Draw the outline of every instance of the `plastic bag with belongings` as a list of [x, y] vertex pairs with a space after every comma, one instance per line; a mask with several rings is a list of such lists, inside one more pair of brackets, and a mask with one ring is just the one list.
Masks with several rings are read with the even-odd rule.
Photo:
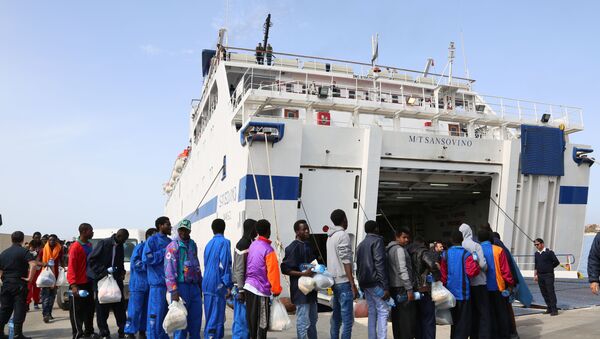
[[436, 305], [437, 306], [440, 304], [449, 302], [450, 299], [455, 299], [451, 292], [446, 288], [443, 285], [441, 281], [436, 281], [432, 283], [431, 292], [432, 299]]
[[333, 278], [329, 272], [325, 272], [325, 273], [316, 274], [313, 278], [315, 282], [315, 287], [319, 290], [326, 290], [331, 287], [332, 287], [334, 283], [334, 279]]
[[68, 282], [67, 282], [65, 269], [61, 266], [59, 266], [58, 269], [58, 276], [56, 280], [56, 286], [68, 286]]
[[122, 296], [121, 291], [117, 283], [112, 274], [108, 274], [107, 276], [98, 281], [98, 302], [101, 304], [116, 303], [121, 301]]
[[304, 276], [299, 278], [298, 283], [298, 287], [303, 294], [307, 295], [315, 289], [315, 280], [311, 277]]
[[436, 318], [436, 324], [439, 325], [452, 325], [453, 323], [452, 317], [450, 309], [440, 309], [436, 308], [435, 314]]
[[54, 287], [56, 280], [56, 279], [52, 271], [49, 267], [46, 267], [39, 275], [36, 281], [36, 283], [37, 287], [41, 288], [48, 287]]
[[291, 326], [291, 321], [288, 315], [285, 307], [280, 301], [278, 297], [273, 299], [270, 310], [269, 329], [271, 331], [283, 331], [289, 329]]
[[178, 330], [185, 330], [187, 327], [187, 317], [188, 313], [182, 298], [177, 301], [173, 301], [169, 304], [168, 311], [164, 319], [163, 324], [163, 328], [166, 332], [170, 334]]

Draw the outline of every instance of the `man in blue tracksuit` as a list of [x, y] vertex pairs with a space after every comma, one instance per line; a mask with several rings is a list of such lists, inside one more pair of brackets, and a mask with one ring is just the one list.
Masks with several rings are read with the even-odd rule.
[[167, 217], [163, 216], [157, 219], [155, 223], [158, 233], [150, 237], [145, 243], [142, 255], [142, 262], [146, 266], [149, 289], [148, 307], [146, 333], [148, 339], [167, 339], [169, 338], [163, 329], [162, 323], [167, 312], [166, 289], [164, 262], [166, 248], [172, 240], [167, 236], [171, 234], [171, 225], [170, 221]]
[[221, 219], [215, 219], [211, 225], [214, 236], [208, 243], [204, 252], [204, 276], [202, 285], [202, 289], [204, 294], [204, 309], [206, 316], [206, 321], [204, 333], [204, 339], [215, 338], [219, 339], [224, 337], [224, 328], [226, 299], [230, 294], [233, 285], [231, 273], [231, 248], [230, 241], [224, 237], [225, 226], [225, 221]]
[[[129, 297], [127, 313], [128, 315], [125, 330], [126, 338], [135, 338], [135, 334], [139, 332], [141, 337], [145, 337], [147, 321], [148, 294], [149, 290], [147, 278], [146, 266], [142, 260], [142, 254], [144, 246], [143, 240], [134, 248], [130, 260], [130, 264]], [[146, 231], [145, 239], [149, 238], [157, 232], [156, 228], [151, 228]]]

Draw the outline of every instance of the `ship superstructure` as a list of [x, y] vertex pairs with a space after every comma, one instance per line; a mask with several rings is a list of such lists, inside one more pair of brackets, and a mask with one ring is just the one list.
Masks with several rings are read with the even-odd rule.
[[193, 222], [192, 236], [202, 247], [213, 235], [209, 224], [216, 216], [227, 221], [226, 237], [236, 241], [242, 235], [241, 226], [245, 218], [269, 219], [273, 226], [273, 236], [280, 249], [294, 239], [293, 222], [304, 218], [310, 223], [314, 244], [323, 259], [330, 212], [340, 207], [347, 213], [349, 224], [348, 231], [357, 244], [364, 236], [363, 224], [367, 219], [377, 220], [389, 239], [394, 227], [405, 226], [429, 240], [445, 240], [462, 221], [477, 229], [488, 222], [515, 254], [530, 254], [533, 250], [530, 237], [542, 237], [555, 252], [578, 258], [583, 234], [591, 159], [589, 146], [568, 143], [569, 135], [583, 129], [582, 110], [578, 108], [478, 94], [472, 79], [395, 67], [254, 49], [219, 46], [204, 53], [204, 83], [201, 98], [192, 102], [189, 133], [190, 147], [181, 155], [165, 188], [167, 194], [166, 213], [174, 223], [186, 217]]

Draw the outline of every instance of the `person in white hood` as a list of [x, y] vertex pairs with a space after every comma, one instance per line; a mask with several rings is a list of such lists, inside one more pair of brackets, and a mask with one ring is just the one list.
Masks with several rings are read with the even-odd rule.
[[487, 289], [487, 279], [486, 277], [487, 265], [482, 248], [479, 243], [473, 241], [473, 233], [471, 228], [468, 224], [464, 223], [458, 229], [463, 235], [462, 247], [473, 254], [481, 269], [479, 274], [470, 280], [471, 289], [470, 293], [473, 312], [472, 319], [471, 338], [476, 339], [486, 339], [491, 338], [491, 319], [489, 297]]

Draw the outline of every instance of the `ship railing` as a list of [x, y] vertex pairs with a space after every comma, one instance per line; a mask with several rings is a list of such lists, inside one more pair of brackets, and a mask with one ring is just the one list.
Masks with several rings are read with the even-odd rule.
[[[233, 98], [235, 107], [240, 104], [240, 100], [247, 91], [252, 90], [271, 91], [273, 96], [285, 93], [306, 95], [308, 100], [313, 95], [315, 99], [320, 95], [333, 99], [339, 98], [360, 101], [366, 101], [397, 104], [401, 105], [401, 110], [409, 108], [434, 112], [440, 112], [441, 101], [436, 107], [434, 95], [422, 88], [418, 92], [413, 89], [405, 91], [403, 86], [399, 86], [399, 90], [384, 89], [382, 86], [376, 87], [359, 86], [358, 81], [352, 86], [337, 84], [333, 81], [323, 82], [308, 80], [281, 81], [276, 78], [255, 77], [252, 68], [247, 71], [243, 78], [243, 86], [239, 86]], [[475, 95], [462, 92], [457, 92], [455, 99], [455, 105], [449, 109], [441, 109], [443, 113], [458, 115], [462, 114], [471, 116], [475, 113], [496, 116], [499, 120], [521, 124], [539, 124], [544, 114], [548, 114], [546, 123], [552, 126], [579, 130], [583, 130], [583, 116], [581, 108], [486, 95]]]
[[[560, 265], [555, 269], [561, 271], [566, 271], [577, 270], [574, 266], [575, 262], [575, 256], [569, 253], [563, 254], [557, 253], [556, 256], [559, 259]], [[535, 270], [535, 255], [513, 255], [514, 260], [521, 270]]]
[[[274, 52], [271, 61], [268, 65], [265, 58], [260, 64], [254, 54], [255, 50], [232, 47], [228, 47], [225, 55], [226, 61], [255, 64], [261, 67], [279, 66], [272, 77], [262, 75], [260, 80], [254, 73], [255, 67], [248, 67], [244, 76], [243, 86], [237, 88], [232, 98], [233, 107], [237, 107], [241, 98], [249, 89], [257, 89], [300, 94], [316, 95], [315, 90], [328, 85], [328, 97], [402, 104], [403, 108], [410, 106], [438, 110], [441, 103], [435, 104], [433, 96], [426, 89], [427, 85], [449, 84], [461, 88], [456, 94], [454, 107], [441, 108], [445, 111], [454, 114], [468, 113], [493, 114], [501, 120], [521, 124], [537, 124], [548, 113], [546, 124], [557, 127], [563, 125], [565, 129], [582, 130], [584, 126], [582, 108], [486, 95], [475, 95], [471, 90], [472, 79], [454, 77], [450, 80], [447, 76], [440, 74], [430, 74], [425, 78], [421, 72], [413, 70], [377, 65], [373, 68], [370, 64], [343, 60]], [[287, 68], [326, 72], [330, 78], [325, 82], [312, 82], [313, 74], [306, 73], [303, 81], [281, 81], [281, 74]], [[355, 80], [355, 87], [335, 83], [336, 77], [344, 74], [352, 75]], [[388, 84], [382, 84], [378, 79], [387, 79], [398, 80], [398, 85], [392, 86], [400, 90], [389, 90], [385, 88]], [[369, 87], [359, 84], [359, 80], [372, 80], [373, 86]], [[237, 54], [231, 50], [242, 52]], [[380, 72], [373, 72], [376, 68]]]
[[539, 102], [526, 100], [520, 100], [488, 95], [479, 95], [475, 105], [485, 105], [484, 113], [491, 113], [497, 115], [503, 120], [518, 121], [524, 124], [529, 123], [537, 123], [541, 121], [545, 114], [548, 120], [546, 122], [553, 126], [559, 127], [562, 124], [566, 128], [583, 129], [584, 125], [583, 120], [583, 110], [580, 108]]
[[332, 76], [348, 75], [358, 79], [383, 79], [396, 80], [417, 83], [423, 82], [429, 84], [461, 84], [470, 88], [470, 85], [476, 80], [460, 77], [455, 77], [449, 78], [448, 75], [433, 73], [428, 73], [426, 78], [422, 71], [401, 68], [383, 65], [372, 65], [368, 63], [338, 59], [280, 52], [272, 52], [271, 62], [266, 62], [268, 61], [264, 53], [262, 58], [257, 58], [255, 49], [251, 49], [227, 46], [225, 55], [226, 61], [253, 64], [262, 67], [277, 67], [283, 69], [295, 69], [300, 70], [325, 72]]

